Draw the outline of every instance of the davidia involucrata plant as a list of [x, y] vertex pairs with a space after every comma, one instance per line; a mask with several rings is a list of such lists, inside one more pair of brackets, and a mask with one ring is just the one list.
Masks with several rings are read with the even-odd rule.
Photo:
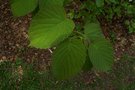
[[[12, 12], [15, 17], [23, 16], [30, 13], [33, 14], [33, 15], [31, 23], [28, 32], [30, 42], [30, 46], [42, 49], [53, 48], [51, 47], [56, 47], [56, 48], [53, 53], [52, 58], [52, 70], [54, 75], [59, 79], [67, 79], [74, 76], [80, 72], [85, 66], [85, 65], [89, 65], [90, 69], [94, 68], [93, 69], [97, 70], [104, 71], [110, 70], [113, 63], [114, 57], [113, 52], [113, 48], [110, 42], [106, 39], [105, 39], [101, 29], [100, 25], [97, 20], [94, 22], [91, 22], [89, 16], [90, 18], [90, 13], [86, 13], [87, 17], [88, 18], [85, 18], [83, 26], [79, 26], [81, 28], [77, 28], [78, 26], [80, 24], [76, 24], [74, 23], [74, 19], [78, 17], [73, 15], [74, 12], [70, 12], [64, 8], [66, 4], [73, 0], [11, 0], [11, 8]], [[104, 5], [104, 0], [96, 0], [95, 5], [97, 5], [97, 9], [99, 7], [103, 7]], [[69, 14], [69, 12], [71, 16], [72, 14], [73, 20], [69, 19], [70, 17], [66, 14]], [[35, 14], [32, 13], [36, 11], [36, 14], [34, 13]]]

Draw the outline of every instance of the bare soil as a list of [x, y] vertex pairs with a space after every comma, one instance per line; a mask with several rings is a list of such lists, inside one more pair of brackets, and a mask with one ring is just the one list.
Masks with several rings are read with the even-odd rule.
[[43, 65], [48, 67], [49, 66], [50, 58], [51, 55], [49, 51], [44, 49], [38, 49], [27, 46], [29, 45], [29, 41], [27, 32], [30, 24], [31, 18], [31, 14], [25, 15], [27, 16], [17, 18], [12, 15], [10, 7], [9, 0], [1, 0], [0, 3], [0, 60], [8, 60], [15, 61], [18, 57], [21, 58], [29, 63], [30, 63], [34, 61], [38, 62], [39, 66], [39, 68], [43, 67]]

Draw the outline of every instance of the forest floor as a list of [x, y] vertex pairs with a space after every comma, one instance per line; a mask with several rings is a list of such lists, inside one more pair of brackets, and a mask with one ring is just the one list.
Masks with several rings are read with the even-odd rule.
[[[131, 59], [135, 54], [135, 35], [133, 34], [128, 34], [122, 22], [124, 18], [115, 18], [111, 24], [107, 22], [103, 19], [101, 19], [101, 24], [103, 32], [106, 38], [110, 38], [110, 31], [114, 31], [116, 38], [114, 39], [115, 59], [115, 63], [111, 72], [112, 73], [102, 73], [91, 71], [92, 72], [83, 73], [70, 82], [71, 81], [56, 81], [50, 77], [47, 78], [51, 80], [47, 80], [50, 85], [47, 90], [50, 90], [49, 87], [54, 87], [54, 89], [58, 87], [62, 87], [61, 88], [61, 90], [67, 90], [62, 88], [65, 87], [69, 90], [74, 90], [73, 88], [78, 88], [82, 87], [82, 89], [80, 90], [90, 90], [92, 89], [89, 88], [92, 87], [96, 86], [96, 88], [92, 90], [128, 90], [129, 89], [125, 89], [115, 89], [119, 86], [129, 85], [130, 84], [135, 82], [135, 66], [134, 68], [135, 63], [131, 60], [127, 61], [128, 60], [123, 59], [123, 55], [127, 55], [128, 59], [130, 55]], [[23, 17], [15, 18], [12, 14], [10, 9], [9, 0], [1, 0], [0, 3], [0, 62], [8, 60], [15, 62], [18, 57], [28, 63], [36, 63], [36, 69], [41, 70], [45, 70], [48, 72], [49, 68], [50, 70], [51, 58], [51, 54], [49, 50], [32, 48], [32, 47], [27, 46], [29, 45], [29, 41], [27, 32], [30, 24], [31, 18], [32, 18], [30, 14]], [[134, 89], [130, 89], [129, 90], [130, 90], [135, 90], [135, 87]], [[83, 89], [86, 88], [88, 89]], [[101, 89], [104, 88], [106, 89]]]
[[[49, 64], [51, 54], [50, 54], [49, 50], [39, 49], [34, 48], [30, 47], [28, 47], [29, 43], [28, 37], [27, 33], [28, 29], [31, 19], [31, 15], [29, 15], [22, 17], [17, 18], [13, 17], [10, 9], [9, 0], [1, 0], [0, 5], [0, 43], [0, 60], [8, 60], [15, 61], [17, 57], [22, 58], [29, 63], [32, 62], [33, 58], [38, 61], [38, 63], [42, 64], [43, 65], [44, 63], [44, 66], [48, 66], [48, 62]], [[41, 66], [40, 64], [39, 66]]]

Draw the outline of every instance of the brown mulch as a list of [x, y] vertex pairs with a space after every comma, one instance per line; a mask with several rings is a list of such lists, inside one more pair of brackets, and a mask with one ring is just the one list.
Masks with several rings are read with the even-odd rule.
[[28, 28], [30, 24], [31, 18], [31, 14], [21, 17], [17, 18], [13, 17], [12, 13], [11, 12], [10, 7], [9, 0], [1, 0], [0, 3], [0, 60], [8, 60], [15, 61], [18, 57], [21, 58], [30, 63], [31, 61], [32, 63], [34, 59], [39, 65], [40, 63], [39, 68], [44, 67], [41, 65], [48, 66], [49, 64], [51, 55], [49, 51], [44, 49], [39, 49], [28, 47], [29, 43], [28, 34], [27, 35]]
[[[130, 32], [128, 30], [124, 23], [126, 18], [127, 20], [128, 18], [126, 16], [122, 17], [116, 17], [114, 16], [111, 22], [106, 20], [104, 17], [101, 17], [100, 21], [104, 35], [106, 38], [113, 40], [112, 42], [114, 45], [113, 44], [115, 51], [115, 56], [116, 60], [120, 60], [120, 59], [123, 55], [124, 53], [129, 51], [131, 47], [132, 48], [133, 47], [135, 42], [134, 43], [135, 38], [135, 34], [128, 33]], [[112, 36], [113, 35], [115, 36]]]

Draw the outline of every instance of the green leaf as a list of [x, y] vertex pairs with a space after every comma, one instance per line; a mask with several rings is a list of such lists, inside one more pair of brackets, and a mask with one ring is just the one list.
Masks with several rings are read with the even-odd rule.
[[92, 63], [95, 68], [102, 71], [106, 71], [110, 69], [111, 69], [111, 67], [113, 63], [114, 57], [113, 52], [113, 48], [111, 44], [107, 40], [103, 39], [98, 39], [98, 40], [91, 44], [88, 50], [89, 52], [89, 57]]
[[135, 12], [135, 6], [133, 5], [128, 5], [126, 9], [127, 9], [127, 13], [130, 14], [134, 14]]
[[37, 15], [33, 18], [29, 31], [29, 35], [30, 41], [31, 41], [30, 46], [33, 46], [39, 48], [49, 48], [54, 45], [62, 41], [69, 36], [72, 32], [74, 28], [74, 24], [73, 21], [66, 18], [66, 14], [63, 7], [56, 5], [51, 5], [49, 6], [50, 5], [46, 6], [39, 11]]
[[84, 45], [81, 40], [76, 40], [77, 39], [73, 40], [68, 40], [59, 45], [55, 51], [53, 55], [53, 62], [52, 67], [54, 75], [59, 79], [67, 79], [75, 75], [80, 72], [85, 62], [86, 58], [86, 49]]
[[85, 64], [83, 66], [83, 71], [87, 71], [91, 70], [93, 66], [90, 60], [89, 56], [87, 56], [86, 59]]
[[110, 3], [108, 4], [114, 3], [112, 4], [117, 4], [119, 2], [116, 0], [107, 0], [104, 2]]
[[44, 6], [54, 5], [63, 6], [63, 4], [65, 0], [40, 0], [39, 3], [40, 8], [44, 8]]
[[11, 9], [14, 16], [23, 16], [31, 12], [36, 8], [38, 4], [38, 0], [26, 0], [28, 1], [24, 0], [12, 0], [11, 3]]
[[104, 0], [96, 0], [96, 3], [97, 7], [101, 7], [104, 6]]
[[91, 40], [96, 40], [94, 39], [99, 38], [103, 37], [103, 35], [101, 31], [101, 27], [100, 27], [99, 23], [90, 23], [86, 24], [84, 28], [84, 32], [88, 39], [89, 38]]
[[74, 0], [64, 0], [64, 5], [68, 4]]
[[109, 1], [114, 3], [118, 3], [119, 0], [109, 0]]

